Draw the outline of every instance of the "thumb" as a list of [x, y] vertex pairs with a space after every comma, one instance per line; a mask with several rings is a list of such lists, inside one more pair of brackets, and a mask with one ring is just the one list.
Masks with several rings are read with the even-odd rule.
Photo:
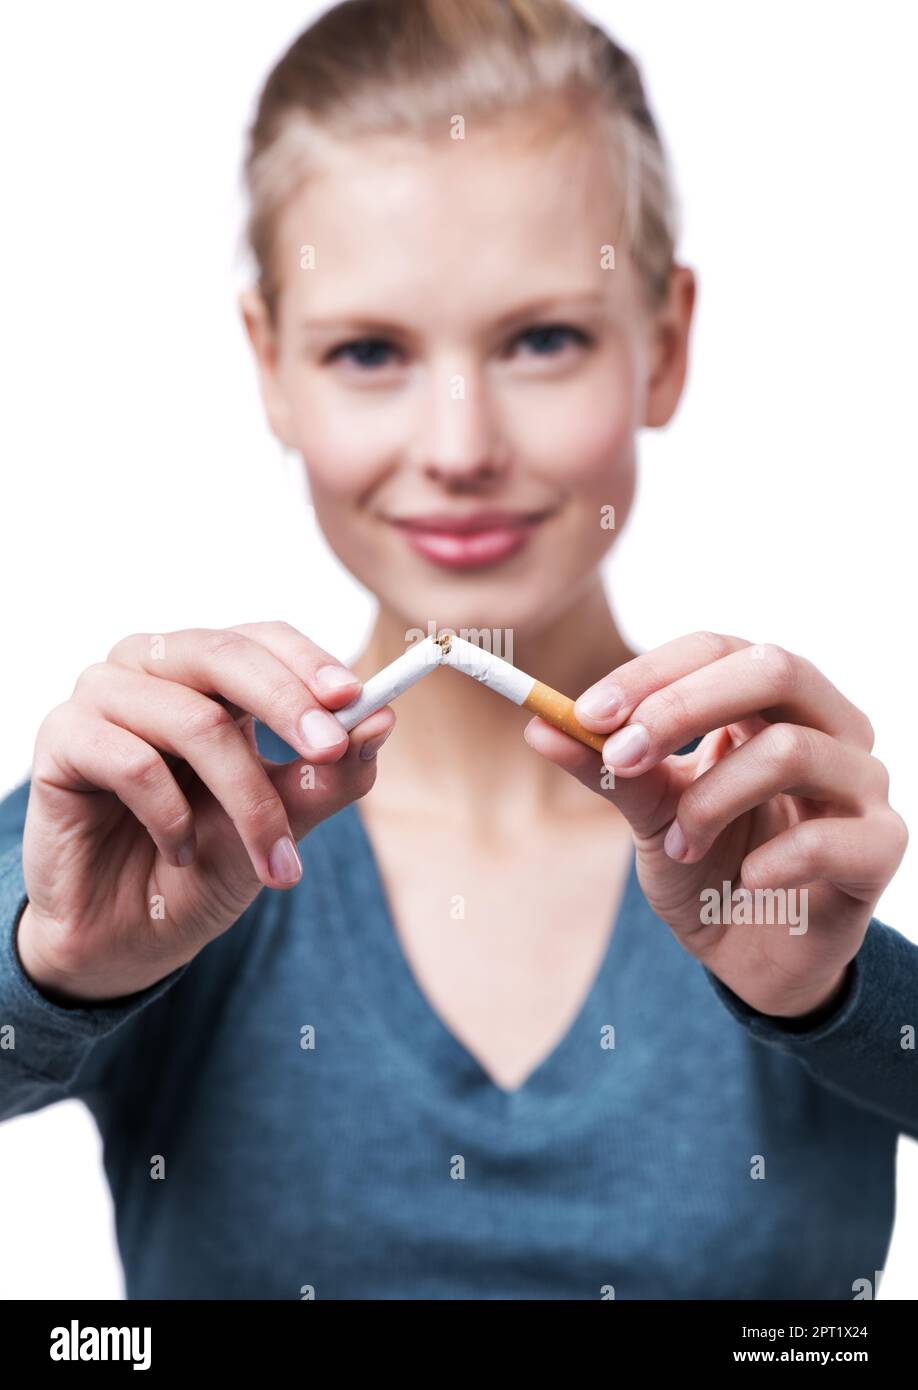
[[[332, 763], [313, 764], [301, 756], [287, 763], [272, 763], [263, 758], [267, 773], [285, 805], [294, 839], [298, 841], [317, 825], [369, 791], [376, 780], [377, 764], [375, 752], [395, 726], [395, 715], [390, 706], [385, 706], [365, 718], [350, 731], [347, 748], [342, 756]], [[361, 757], [368, 750], [372, 756]]]

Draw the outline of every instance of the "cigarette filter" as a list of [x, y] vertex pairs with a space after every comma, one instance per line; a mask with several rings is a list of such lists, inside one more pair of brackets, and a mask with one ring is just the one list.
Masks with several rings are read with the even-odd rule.
[[529, 710], [588, 746], [601, 752], [608, 735], [596, 734], [586, 729], [575, 717], [573, 700], [523, 672], [510, 663], [459, 637], [448, 634], [438, 640], [443, 648], [443, 662], [483, 683], [514, 703]]
[[431, 636], [413, 644], [398, 658], [366, 681], [359, 696], [347, 705], [333, 713], [347, 731], [376, 710], [382, 707], [412, 686], [444, 659], [444, 648]]

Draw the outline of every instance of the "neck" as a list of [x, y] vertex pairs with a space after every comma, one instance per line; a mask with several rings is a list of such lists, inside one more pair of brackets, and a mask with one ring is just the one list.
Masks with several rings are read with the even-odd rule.
[[[398, 722], [380, 757], [379, 775], [371, 793], [374, 803], [421, 814], [448, 806], [456, 822], [482, 831], [508, 829], [541, 814], [546, 818], [595, 808], [595, 795], [527, 745], [521, 733], [532, 714], [458, 672], [445, 667], [436, 669], [392, 703]], [[538, 632], [513, 632], [512, 664], [573, 698], [635, 654], [623, 642], [599, 577], [573, 607]], [[364, 648], [348, 664], [363, 681], [405, 651], [405, 616], [381, 608]]]

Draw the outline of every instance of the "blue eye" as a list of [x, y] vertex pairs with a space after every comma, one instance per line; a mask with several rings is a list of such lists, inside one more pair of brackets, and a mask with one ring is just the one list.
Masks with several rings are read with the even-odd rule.
[[329, 362], [346, 357], [360, 367], [372, 369], [384, 365], [385, 361], [380, 361], [380, 349], [383, 355], [392, 349], [392, 345], [382, 338], [364, 338], [343, 344], [332, 350], [327, 359]]
[[517, 342], [529, 341], [534, 347], [536, 356], [557, 356], [558, 347], [563, 345], [563, 340], [572, 341], [581, 345], [587, 345], [590, 340], [584, 332], [571, 326], [562, 324], [549, 324], [535, 327], [527, 330], [518, 337]]
[[[535, 357], [553, 357], [559, 355], [566, 343], [570, 342], [586, 347], [591, 341], [588, 335], [581, 330], [570, 325], [560, 324], [545, 324], [525, 330], [515, 341], [528, 343]], [[372, 371], [389, 364], [389, 354], [397, 351], [389, 341], [381, 338], [366, 337], [341, 344], [330, 352], [325, 361], [347, 360], [362, 370]]]

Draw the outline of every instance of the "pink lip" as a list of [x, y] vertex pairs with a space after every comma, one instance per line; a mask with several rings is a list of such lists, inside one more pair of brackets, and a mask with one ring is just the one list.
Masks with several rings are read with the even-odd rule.
[[417, 552], [434, 562], [452, 569], [470, 568], [494, 563], [520, 550], [526, 545], [535, 529], [545, 518], [546, 513], [534, 514], [488, 513], [480, 512], [464, 517], [457, 517], [446, 514], [392, 520], [404, 533], [408, 544]]

